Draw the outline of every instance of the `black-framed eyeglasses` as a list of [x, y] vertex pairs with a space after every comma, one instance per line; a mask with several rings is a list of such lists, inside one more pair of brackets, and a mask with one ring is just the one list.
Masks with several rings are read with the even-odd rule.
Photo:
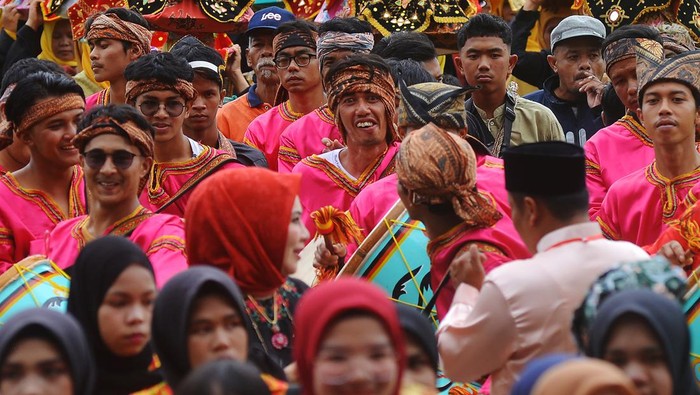
[[146, 100], [139, 105], [140, 112], [145, 116], [149, 117], [154, 115], [160, 110], [161, 106], [165, 106], [165, 110], [170, 117], [176, 117], [181, 115], [184, 110], [185, 104], [179, 101], [175, 100], [167, 101], [165, 103], [153, 100]]
[[288, 68], [292, 60], [300, 67], [304, 67], [310, 64], [311, 59], [316, 57], [316, 54], [306, 53], [302, 53], [296, 55], [292, 57], [288, 56], [280, 56], [274, 59], [275, 66], [280, 69], [284, 69]]
[[133, 163], [134, 158], [138, 155], [125, 150], [118, 150], [111, 153], [107, 153], [100, 149], [94, 149], [82, 154], [85, 159], [85, 164], [89, 167], [96, 170], [101, 169], [104, 165], [108, 157], [110, 157], [114, 166], [119, 169], [124, 170], [129, 169]]

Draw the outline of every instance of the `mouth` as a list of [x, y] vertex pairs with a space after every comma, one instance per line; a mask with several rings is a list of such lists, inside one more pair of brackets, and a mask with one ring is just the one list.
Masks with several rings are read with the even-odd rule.
[[494, 78], [488, 75], [478, 75], [477, 74], [476, 79], [478, 82], [489, 82]]
[[93, 69], [93, 73], [96, 69], [100, 69], [103, 67], [99, 64], [93, 63], [91, 63], [91, 68]]
[[658, 122], [657, 122], [655, 126], [658, 128], [665, 127], [673, 127], [677, 125], [678, 124], [674, 121], [669, 119], [663, 119]]
[[152, 125], [156, 132], [161, 132], [159, 133], [165, 132], [169, 129], [170, 125], [166, 123], [153, 123]]
[[302, 78], [294, 76], [287, 78], [286, 82], [290, 83], [303, 81]]
[[114, 180], [98, 180], [97, 183], [100, 186], [106, 189], [111, 189], [116, 188], [119, 184], [120, 183]]
[[138, 344], [143, 343], [146, 339], [146, 335], [142, 333], [134, 333], [128, 335], [124, 337], [128, 342], [134, 344]]
[[360, 121], [356, 122], [355, 127], [358, 129], [366, 129], [371, 128], [377, 125], [377, 123], [372, 120], [362, 120], [364, 121]]
[[77, 148], [73, 145], [72, 144], [68, 145], [65, 145], [58, 148], [62, 151], [71, 152], [69, 153], [77, 152]]
[[191, 114], [189, 117], [190, 120], [205, 120], [209, 118], [207, 115], [203, 114]]

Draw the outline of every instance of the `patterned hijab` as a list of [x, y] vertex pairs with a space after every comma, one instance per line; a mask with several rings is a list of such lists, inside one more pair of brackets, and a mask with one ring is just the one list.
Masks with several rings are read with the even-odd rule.
[[396, 172], [400, 184], [414, 194], [413, 199], [415, 203], [434, 204], [450, 203], [458, 216], [471, 226], [481, 228], [490, 227], [503, 217], [490, 200], [479, 192], [476, 187], [476, 158], [473, 150], [467, 141], [443, 130], [432, 124], [428, 124], [420, 129], [413, 131], [403, 140], [397, 157]]

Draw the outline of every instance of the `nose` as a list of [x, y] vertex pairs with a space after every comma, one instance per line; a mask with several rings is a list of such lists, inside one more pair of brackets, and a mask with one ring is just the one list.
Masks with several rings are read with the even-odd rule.
[[490, 64], [489, 60], [487, 56], [482, 56], [479, 58], [478, 69], [481, 70], [489, 70], [490, 68]]
[[71, 139], [77, 134], [77, 123], [72, 121], [71, 121], [66, 129], [65, 133], [64, 138]]
[[271, 43], [265, 45], [261, 54], [261, 57], [272, 58], [273, 58], [274, 54], [273, 52], [273, 48]]
[[628, 95], [632, 98], [636, 98], [637, 94], [638, 86], [637, 80], [638, 79], [634, 78], [628, 81]]
[[291, 60], [290, 58], [290, 63], [288, 67], [288, 70], [300, 70], [300, 68], [298, 64], [297, 64], [295, 59], [293, 57]]
[[359, 114], [367, 114], [370, 112], [369, 109], [370, 108], [369, 104], [365, 99], [361, 98], [359, 99], [358, 99], [356, 112]]
[[220, 327], [215, 330], [214, 337], [214, 350], [218, 352], [223, 351], [229, 349], [231, 344], [230, 341], [230, 337], [227, 331], [222, 327]]
[[95, 45], [90, 51], [90, 52], [89, 56], [90, 60], [96, 60], [98, 57], [97, 52], [97, 48]]
[[649, 382], [649, 378], [647, 372], [645, 368], [641, 363], [637, 362], [629, 362], [623, 369], [625, 373], [633, 382], [638, 389], [643, 388], [647, 386]]
[[302, 241], [305, 245], [308, 240], [310, 236], [310, 234], [306, 226], [301, 226], [302, 232], [300, 236], [301, 241]]
[[164, 103], [159, 103], [159, 105], [158, 109], [154, 115], [152, 116], [155, 118], [160, 118], [162, 119], [170, 117], [166, 110], [165, 105]]
[[111, 154], [110, 156], [109, 154], [106, 158], [105, 162], [101, 168], [100, 169], [100, 173], [109, 173], [107, 174], [115, 173], [117, 169], [113, 162]]
[[206, 105], [202, 95], [197, 95], [192, 105], [192, 109], [197, 109], [201, 110], [206, 109]]
[[44, 380], [34, 375], [26, 377], [22, 381], [16, 394], [23, 395], [39, 395], [45, 393], [46, 388], [44, 388], [43, 382]]
[[127, 315], [127, 323], [131, 325], [139, 324], [144, 322], [147, 315], [146, 308], [138, 304], [129, 309]]
[[579, 64], [579, 68], [580, 70], [584, 70], [586, 71], [591, 69], [591, 61], [589, 57], [587, 56], [582, 56], [580, 61]]

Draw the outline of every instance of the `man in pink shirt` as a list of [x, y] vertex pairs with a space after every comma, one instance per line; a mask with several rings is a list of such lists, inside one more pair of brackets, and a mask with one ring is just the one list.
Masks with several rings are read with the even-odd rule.
[[543, 142], [508, 148], [504, 154], [506, 187], [511, 203], [513, 223], [525, 244], [534, 255], [531, 259], [513, 261], [484, 274], [484, 256], [473, 247], [462, 259], [453, 262], [450, 268], [452, 279], [460, 282], [451, 306], [438, 330], [439, 350], [446, 376], [453, 380], [467, 382], [490, 374], [492, 379], [491, 395], [507, 395], [528, 361], [552, 353], [576, 353], [576, 347], [570, 330], [573, 313], [582, 301], [591, 284], [599, 275], [620, 262], [643, 259], [649, 257], [642, 249], [630, 243], [605, 240], [598, 225], [588, 220], [588, 195], [585, 183], [585, 161], [581, 147], [562, 142]]
[[251, 122], [246, 131], [244, 138], [245, 143], [263, 152], [266, 158], [269, 168], [276, 171], [278, 166], [278, 153], [280, 145], [280, 135], [291, 123], [320, 107], [325, 103], [325, 99], [319, 69], [319, 62], [316, 58], [316, 43], [318, 36], [316, 27], [308, 22], [299, 20], [283, 24], [277, 29], [273, 44], [274, 59], [277, 67], [281, 85], [276, 102], [277, 106], [271, 109]]

